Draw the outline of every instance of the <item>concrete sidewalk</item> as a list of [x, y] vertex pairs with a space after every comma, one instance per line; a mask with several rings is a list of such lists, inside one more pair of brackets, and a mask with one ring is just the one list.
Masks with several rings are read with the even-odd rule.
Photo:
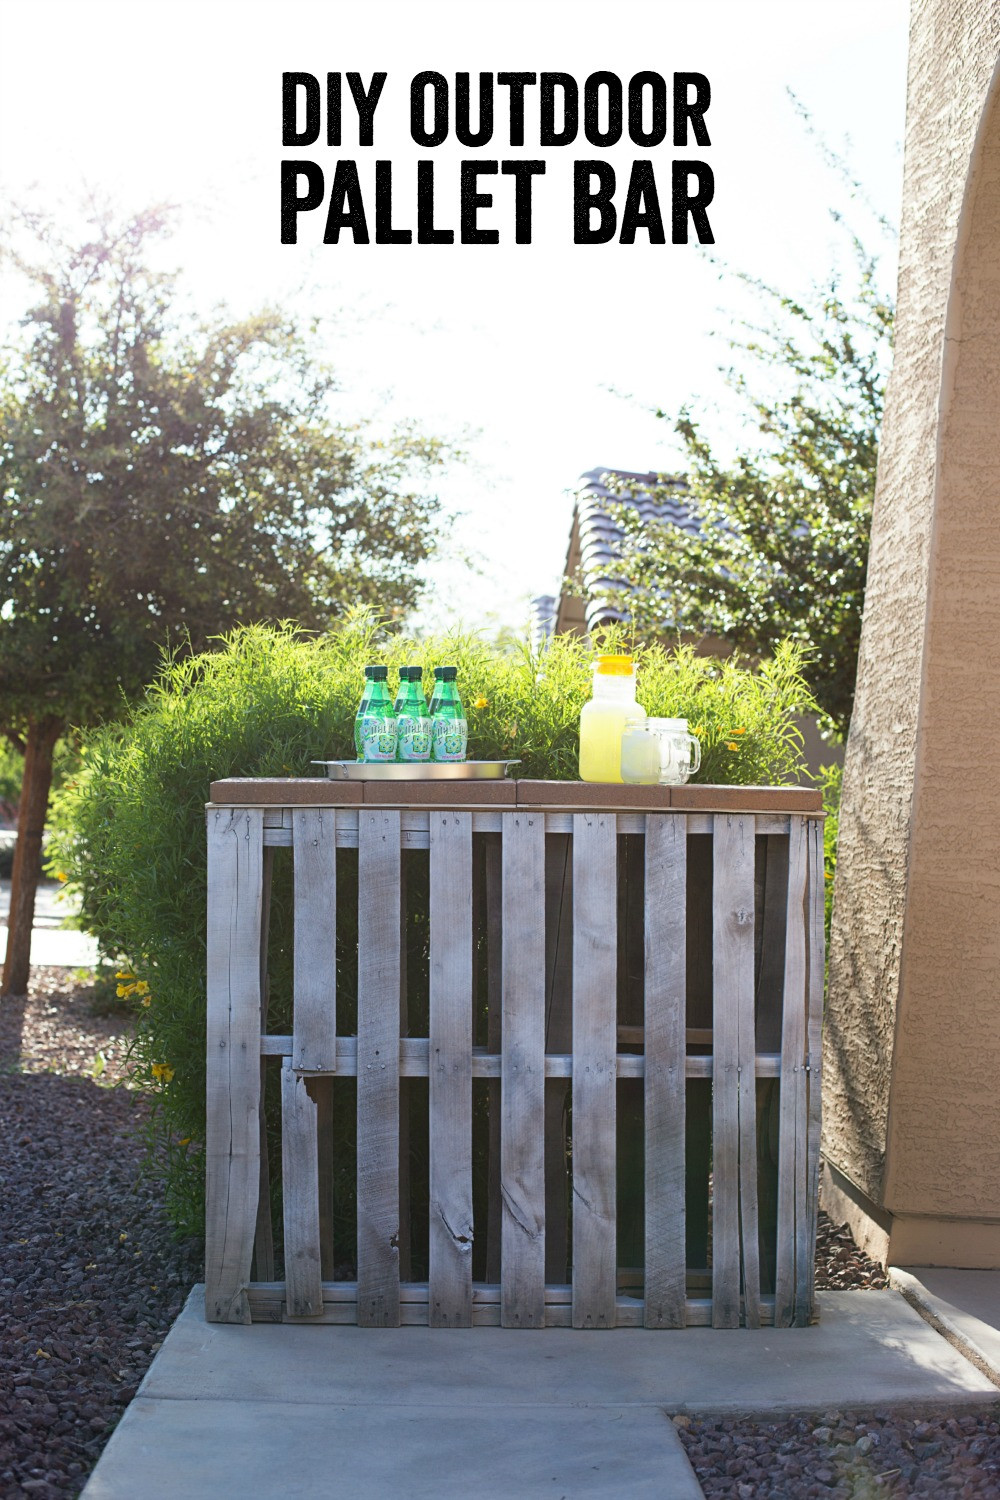
[[890, 1283], [939, 1326], [947, 1338], [959, 1348], [1000, 1386], [1000, 1271], [954, 1269], [939, 1267], [915, 1267], [900, 1269], [890, 1267]]
[[198, 1286], [162, 1347], [84, 1491], [86, 1500], [134, 1500], [140, 1475], [142, 1500], [248, 1500], [254, 1496], [429, 1500], [458, 1486], [484, 1500], [534, 1500], [541, 1496], [614, 1500], [625, 1494], [685, 1500], [701, 1495], [669, 1415], [677, 1412], [775, 1412], [812, 1409], [993, 1403], [997, 1387], [931, 1327], [898, 1292], [820, 1293], [821, 1323], [808, 1329], [577, 1332], [561, 1329], [522, 1331], [486, 1328], [458, 1331], [257, 1324], [249, 1328], [205, 1324]]
[[[61, 885], [53, 881], [41, 881], [37, 890], [32, 934], [31, 965], [79, 968], [91, 968], [96, 965], [98, 954], [97, 940], [85, 933], [61, 927], [63, 922], [76, 914], [78, 907], [65, 893]], [[0, 880], [0, 957], [6, 952], [7, 938], [6, 920], [9, 912], [10, 880]]]

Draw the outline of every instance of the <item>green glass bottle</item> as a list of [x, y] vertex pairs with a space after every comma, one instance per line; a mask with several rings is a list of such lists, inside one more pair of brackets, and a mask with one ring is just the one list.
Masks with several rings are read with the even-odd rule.
[[364, 668], [364, 687], [360, 703], [356, 714], [354, 726], [354, 738], [356, 753], [356, 759], [360, 762], [364, 760], [362, 734], [362, 721], [370, 699], [373, 668], [370, 664]]
[[394, 709], [397, 721], [397, 759], [402, 762], [426, 762], [431, 756], [431, 720], [422, 686], [422, 668], [417, 665], [400, 668], [400, 686]]
[[431, 706], [432, 732], [432, 757], [435, 762], [460, 762], [466, 760], [467, 740], [467, 722], [456, 684], [457, 668], [453, 666], [435, 668], [435, 685]]
[[395, 717], [387, 686], [387, 667], [374, 665], [371, 670], [371, 686], [367, 705], [361, 719], [361, 741], [362, 759], [366, 762], [385, 762], [395, 760], [397, 734]]

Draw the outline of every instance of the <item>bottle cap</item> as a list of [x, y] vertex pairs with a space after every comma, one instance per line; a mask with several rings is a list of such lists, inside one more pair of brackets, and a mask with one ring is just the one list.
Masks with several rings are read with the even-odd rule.
[[376, 665], [367, 669], [371, 676], [372, 680], [377, 681], [387, 681], [388, 668], [384, 665]]
[[597, 673], [604, 675], [631, 675], [633, 671], [633, 658], [629, 655], [602, 654], [598, 657], [595, 669]]
[[418, 681], [422, 679], [422, 667], [418, 665], [403, 666], [399, 670], [399, 676], [401, 681]]
[[370, 680], [374, 671], [374, 667], [370, 665], [364, 666], [364, 675], [365, 679]]
[[454, 682], [457, 678], [457, 667], [453, 666], [442, 666], [434, 669], [435, 678], [440, 681], [447, 682]]

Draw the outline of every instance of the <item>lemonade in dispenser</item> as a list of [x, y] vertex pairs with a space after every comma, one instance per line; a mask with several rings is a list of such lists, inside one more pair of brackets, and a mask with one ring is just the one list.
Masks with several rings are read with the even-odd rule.
[[632, 657], [625, 655], [600, 655], [594, 666], [593, 698], [584, 705], [581, 715], [579, 768], [581, 780], [588, 782], [621, 783], [621, 740], [626, 724], [645, 720], [646, 712], [636, 701], [636, 676]]

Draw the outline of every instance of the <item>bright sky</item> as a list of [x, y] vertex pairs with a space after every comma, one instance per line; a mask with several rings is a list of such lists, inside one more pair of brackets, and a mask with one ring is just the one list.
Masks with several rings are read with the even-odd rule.
[[[319, 317], [343, 385], [343, 413], [416, 418], [435, 433], [469, 436], [470, 463], [454, 471], [441, 488], [448, 505], [462, 513], [448, 540], [481, 560], [479, 577], [448, 558], [434, 566], [425, 620], [522, 624], [531, 595], [556, 591], [564, 560], [576, 478], [590, 467], [669, 468], [677, 459], [669, 427], [648, 410], [724, 401], [717, 369], [737, 298], [696, 245], [573, 245], [570, 201], [573, 157], [606, 157], [623, 183], [634, 156], [652, 155], [667, 211], [671, 158], [701, 156], [715, 172], [716, 194], [710, 213], [720, 260], [796, 292], [828, 273], [839, 242], [828, 210], [847, 201], [797, 121], [785, 90], [795, 91], [829, 144], [846, 153], [877, 210], [897, 221], [901, 183], [907, 30], [906, 0], [496, 0], [174, 0], [170, 6], [123, 0], [3, 0], [0, 4], [0, 190], [18, 200], [34, 182], [45, 201], [73, 200], [84, 185], [109, 191], [127, 211], [168, 199], [184, 205], [182, 225], [168, 250], [194, 303], [205, 308], [223, 299], [239, 314], [265, 302], [290, 304]], [[710, 147], [597, 149], [585, 144], [540, 153], [530, 93], [523, 150], [509, 148], [504, 108], [489, 149], [416, 147], [408, 130], [409, 79], [424, 68], [444, 73], [512, 70], [616, 73], [697, 71], [711, 80]], [[483, 221], [501, 228], [500, 246], [321, 245], [324, 210], [302, 219], [298, 246], [279, 243], [279, 162], [288, 155], [316, 159], [330, 180], [337, 155], [358, 158], [367, 191], [373, 157], [393, 159], [395, 223], [414, 226], [416, 159], [436, 159], [438, 223], [458, 222], [458, 162], [464, 157], [545, 157], [548, 176], [535, 186], [534, 244], [515, 246], [509, 179], [494, 179], [495, 207]], [[281, 73], [388, 72], [375, 120], [375, 150], [361, 149], [346, 106], [344, 147], [281, 147]], [[736, 431], [724, 409], [716, 420], [724, 437]]]

